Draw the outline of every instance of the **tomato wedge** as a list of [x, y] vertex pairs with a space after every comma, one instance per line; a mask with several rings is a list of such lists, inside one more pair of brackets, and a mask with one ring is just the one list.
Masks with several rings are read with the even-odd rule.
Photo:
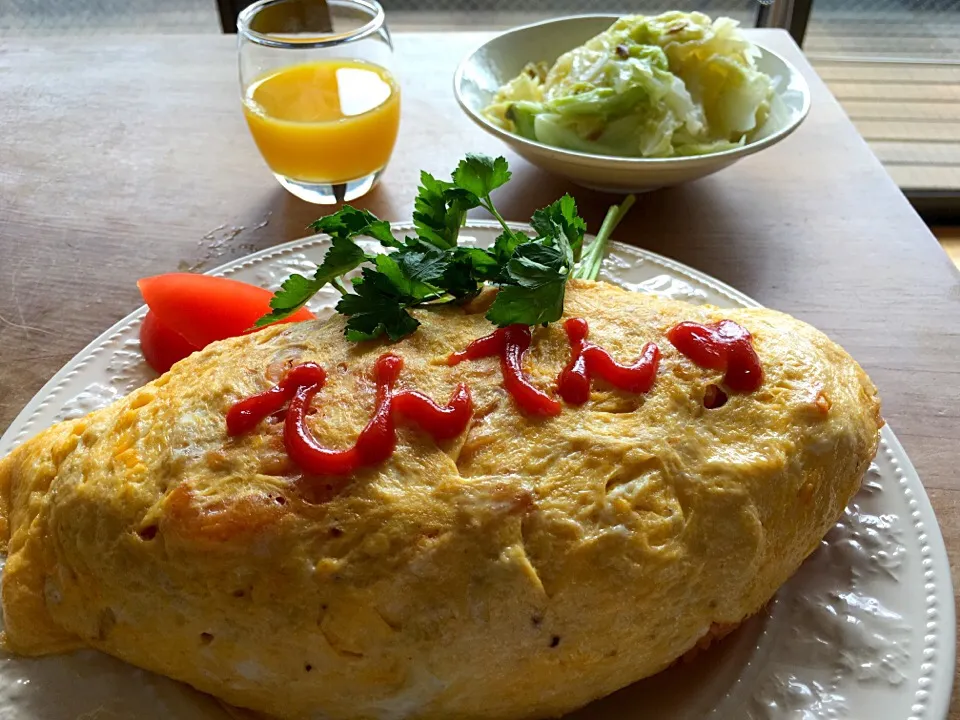
[[[142, 296], [159, 323], [184, 339], [194, 348], [202, 348], [212, 342], [245, 334], [252, 331], [257, 320], [270, 311], [269, 302], [273, 295], [270, 291], [235, 280], [191, 273], [170, 273], [141, 279], [138, 283]], [[283, 322], [295, 322], [316, 318], [309, 310], [303, 308]]]
[[159, 373], [167, 372], [174, 364], [200, 349], [192, 345], [183, 337], [162, 323], [153, 311], [148, 311], [140, 329], [140, 340], [141, 350], [148, 364]]

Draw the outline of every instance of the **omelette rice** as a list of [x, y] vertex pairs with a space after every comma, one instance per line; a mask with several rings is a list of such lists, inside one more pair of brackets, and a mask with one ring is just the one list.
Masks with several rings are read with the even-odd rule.
[[[448, 356], [491, 330], [482, 313], [468, 307], [414, 311], [422, 327], [397, 344], [345, 342], [342, 318], [278, 326], [212, 345], [174, 366], [169, 373], [102, 410], [52, 427], [0, 460], [0, 530], [9, 552], [2, 587], [7, 646], [17, 654], [40, 655], [89, 646], [191, 685], [238, 706], [292, 719], [445, 718], [545, 718], [562, 714], [667, 667], [717, 627], [735, 625], [761, 608], [815, 548], [855, 493], [877, 447], [880, 418], [877, 391], [856, 362], [820, 332], [786, 315], [765, 309], [725, 310], [650, 297], [602, 283], [570, 281], [563, 316], [588, 319], [591, 340], [625, 362], [639, 356], [646, 343], [657, 342], [663, 355], [650, 392], [629, 393], [595, 380], [585, 405], [566, 404], [555, 418], [522, 413], [506, 390], [496, 357], [449, 365]], [[272, 387], [289, 366], [313, 361], [326, 369], [327, 380], [307, 419], [313, 433], [331, 447], [347, 447], [365, 426], [376, 402], [372, 366], [387, 347], [404, 361], [398, 382], [444, 403], [460, 382], [469, 386], [473, 404], [471, 423], [456, 438], [438, 441], [413, 423], [397, 423], [397, 448], [384, 462], [357, 470], [335, 492], [319, 493], [285, 451], [282, 422], [266, 419], [249, 432], [228, 436], [224, 419], [234, 402]], [[759, 390], [718, 394], [724, 373], [699, 367], [663, 338], [680, 322], [712, 323], [727, 319], [748, 329], [764, 372]], [[536, 327], [523, 366], [535, 385], [549, 391], [571, 354], [563, 327]]]

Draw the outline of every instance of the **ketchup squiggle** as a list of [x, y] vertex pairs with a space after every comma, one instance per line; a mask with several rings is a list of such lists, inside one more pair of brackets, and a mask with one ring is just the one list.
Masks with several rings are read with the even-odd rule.
[[309, 474], [339, 476], [352, 474], [360, 468], [378, 464], [390, 457], [396, 446], [395, 414], [400, 414], [415, 423], [438, 441], [454, 438], [465, 430], [472, 416], [472, 401], [467, 385], [459, 384], [447, 404], [441, 407], [424, 394], [411, 390], [393, 391], [403, 365], [402, 357], [385, 353], [375, 362], [376, 406], [373, 416], [358, 436], [353, 446], [342, 450], [334, 450], [323, 446], [308, 427], [306, 419], [313, 399], [325, 384], [326, 375], [322, 368], [314, 363], [306, 363], [292, 367], [278, 384], [264, 392], [236, 402], [227, 413], [227, 432], [232, 436], [248, 432], [267, 416], [278, 412], [289, 402], [284, 421], [284, 443], [288, 454], [295, 463]]
[[[351, 447], [337, 451], [323, 446], [308, 427], [307, 416], [314, 398], [326, 384], [326, 373], [318, 364], [308, 362], [290, 368], [278, 384], [263, 392], [233, 404], [226, 417], [228, 435], [235, 436], [251, 431], [264, 417], [280, 413], [289, 402], [284, 419], [284, 444], [291, 459], [310, 475], [348, 476], [362, 467], [380, 464], [396, 450], [396, 415], [414, 422], [438, 442], [456, 437], [465, 431], [473, 414], [472, 399], [467, 385], [460, 383], [443, 407], [416, 390], [393, 390], [404, 364], [401, 357], [387, 352], [375, 362], [376, 406], [372, 416]], [[592, 377], [596, 376], [616, 387], [632, 393], [648, 393], [655, 380], [661, 354], [656, 343], [645, 344], [638, 359], [631, 365], [620, 364], [604, 349], [587, 341], [588, 323], [579, 317], [564, 322], [572, 356], [558, 377], [558, 394], [570, 404], [584, 404], [589, 398]], [[734, 392], [748, 393], [760, 388], [764, 375], [749, 332], [733, 321], [723, 320], [707, 326], [685, 321], [668, 330], [667, 338], [684, 355], [703, 368], [725, 371], [724, 382]], [[452, 366], [464, 361], [499, 356], [504, 386], [520, 408], [529, 414], [549, 417], [558, 415], [562, 409], [560, 402], [534, 385], [523, 369], [523, 361], [531, 342], [531, 329], [525, 325], [511, 325], [471, 342], [464, 350], [452, 353], [446, 361]]]
[[558, 401], [536, 387], [523, 370], [524, 356], [531, 343], [531, 332], [529, 327], [524, 325], [512, 325], [497, 330], [491, 334], [473, 341], [463, 350], [452, 353], [448, 358], [448, 364], [452, 366], [466, 360], [474, 360], [488, 357], [499, 356], [505, 388], [522, 410], [532, 415], [552, 417], [560, 414], [562, 407]]
[[571, 359], [558, 377], [558, 393], [569, 404], [584, 404], [589, 398], [592, 376], [599, 377], [615, 387], [633, 393], [647, 393], [654, 383], [659, 363], [660, 353], [658, 346], [652, 343], [644, 344], [639, 358], [631, 365], [623, 365], [617, 362], [607, 350], [586, 341], [589, 330], [586, 319], [572, 318], [563, 323], [571, 349]]
[[667, 331], [667, 338], [680, 352], [699, 366], [706, 369], [721, 370], [725, 372], [723, 381], [733, 392], [748, 393], [758, 390], [763, 381], [762, 366], [753, 346], [751, 333], [730, 319], [707, 325], [690, 322], [681, 323]]

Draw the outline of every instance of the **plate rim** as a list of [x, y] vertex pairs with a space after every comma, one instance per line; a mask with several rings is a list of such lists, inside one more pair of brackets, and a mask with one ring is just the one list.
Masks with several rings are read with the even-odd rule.
[[[885, 425], [881, 431], [881, 448], [895, 469], [899, 486], [910, 509], [910, 519], [921, 553], [923, 573], [926, 628], [923, 647], [916, 653], [920, 664], [909, 720], [942, 720], [947, 717], [952, 696], [956, 658], [956, 629], [955, 600], [949, 560], [939, 523], [922, 481], [900, 441], [889, 426]], [[0, 436], [0, 456], [12, 450], [31, 429], [37, 416], [69, 381], [107, 348], [114, 337], [142, 320], [148, 309], [142, 305], [106, 329], [80, 350], [38, 390]], [[630, 254], [696, 280], [737, 305], [759, 308], [763, 306], [752, 298], [729, 285], [685, 264], [646, 249], [612, 240], [608, 249]], [[289, 253], [300, 251], [329, 240], [328, 234], [314, 234], [270, 247], [207, 270], [203, 274], [227, 278], [243, 269]], [[468, 220], [463, 229], [502, 230], [500, 223], [485, 220]], [[395, 233], [413, 230], [412, 222], [390, 222]], [[511, 230], [530, 231], [530, 226], [526, 223], [507, 222]]]

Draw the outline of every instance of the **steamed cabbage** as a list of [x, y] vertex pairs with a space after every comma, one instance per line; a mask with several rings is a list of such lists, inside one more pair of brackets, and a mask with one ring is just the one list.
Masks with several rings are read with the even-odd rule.
[[701, 13], [668, 12], [657, 16], [630, 16], [621, 18], [607, 30], [558, 58], [552, 68], [543, 63], [530, 63], [518, 76], [500, 88], [483, 114], [506, 130], [530, 139], [561, 148], [597, 154], [636, 157], [662, 157], [704, 154], [741, 146], [766, 121], [773, 92], [773, 81], [754, 66], [758, 50], [742, 35], [737, 22], [727, 17], [713, 20]]

